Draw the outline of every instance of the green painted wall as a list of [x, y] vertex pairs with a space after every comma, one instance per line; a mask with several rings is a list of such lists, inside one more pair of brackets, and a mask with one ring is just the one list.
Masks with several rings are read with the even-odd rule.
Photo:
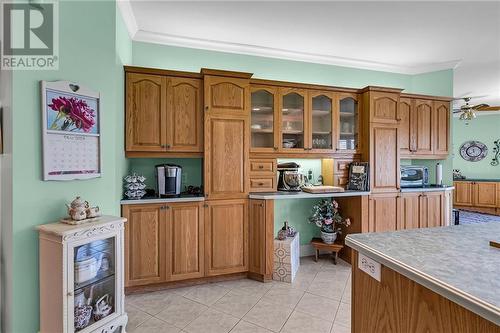
[[[126, 161], [123, 154], [123, 74], [122, 62], [131, 60], [131, 46], [123, 34], [124, 30], [116, 24], [116, 4], [112, 1], [60, 1], [59, 6], [59, 36], [60, 62], [58, 71], [14, 71], [13, 76], [13, 181], [14, 185], [13, 194], [13, 327], [12, 331], [16, 333], [30, 333], [37, 332], [39, 327], [38, 246], [38, 235], [34, 228], [36, 225], [56, 221], [67, 214], [63, 205], [78, 195], [100, 206], [105, 214], [120, 215], [120, 208], [118, 202], [121, 196], [120, 178], [126, 169]], [[101, 93], [101, 113], [103, 173], [101, 178], [89, 180], [42, 182], [42, 164], [40, 80], [71, 80]], [[115, 33], [117, 28], [121, 28], [121, 35], [118, 39]], [[121, 46], [118, 55], [117, 45]]]
[[[500, 114], [493, 115], [488, 115], [480, 116], [470, 121], [464, 121], [457, 118], [453, 118], [453, 155], [452, 157], [454, 169], [460, 169], [463, 175], [469, 178], [491, 178], [500, 179], [500, 166], [492, 166], [490, 163], [493, 157], [493, 142], [500, 139]], [[470, 162], [463, 159], [460, 155], [459, 151], [462, 144], [470, 140], [474, 140], [482, 142], [488, 147], [488, 155], [482, 161], [476, 162]]]

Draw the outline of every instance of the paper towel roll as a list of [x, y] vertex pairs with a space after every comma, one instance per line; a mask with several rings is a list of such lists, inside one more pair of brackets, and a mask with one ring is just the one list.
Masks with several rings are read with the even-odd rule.
[[436, 170], [435, 174], [436, 180], [436, 185], [440, 185], [440, 187], [443, 183], [442, 176], [442, 165], [439, 163], [437, 163], [436, 166]]

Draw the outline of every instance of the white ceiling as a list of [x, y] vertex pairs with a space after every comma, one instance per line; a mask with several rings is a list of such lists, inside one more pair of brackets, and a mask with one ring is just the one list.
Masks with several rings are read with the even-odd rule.
[[309, 2], [305, 1], [285, 2], [256, 1], [252, 2], [234, 1], [217, 2], [205, 1], [198, 2], [144, 1], [120, 2], [121, 10], [133, 39], [165, 44], [274, 57], [411, 74], [420, 73], [449, 68], [455, 68], [454, 96], [489, 95], [471, 102], [500, 105], [500, 2], [349, 2]]

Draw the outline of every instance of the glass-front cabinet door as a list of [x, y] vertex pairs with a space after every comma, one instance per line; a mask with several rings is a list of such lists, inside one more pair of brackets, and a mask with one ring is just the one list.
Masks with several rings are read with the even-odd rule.
[[280, 91], [280, 101], [281, 143], [280, 141], [282, 151], [303, 151], [307, 148], [306, 135], [307, 121], [305, 104], [306, 106], [306, 93], [304, 90], [291, 88], [282, 88]]
[[72, 321], [70, 317], [69, 327], [73, 327], [73, 332], [89, 332], [101, 326], [106, 321], [110, 320], [122, 311], [117, 307], [121, 306], [121, 295], [116, 273], [119, 269], [120, 264], [117, 260], [118, 244], [115, 236], [99, 239], [88, 242], [72, 244], [68, 252], [69, 256], [69, 269], [68, 289], [72, 295], [73, 304], [69, 307], [74, 310]]
[[333, 130], [334, 126], [334, 98], [332, 93], [328, 92], [318, 92], [312, 91], [310, 94], [310, 100], [311, 106], [310, 110], [311, 114], [311, 139], [309, 149], [318, 152], [332, 151], [334, 147], [334, 134]]
[[251, 91], [251, 151], [256, 152], [269, 152], [278, 150], [278, 140], [279, 138], [277, 128], [276, 112], [278, 103], [277, 96], [277, 88], [262, 86], [252, 86]]
[[336, 148], [337, 151], [355, 151], [359, 149], [359, 117], [358, 98], [356, 94], [341, 93], [339, 97], [339, 109], [338, 126], [337, 130], [338, 132]]

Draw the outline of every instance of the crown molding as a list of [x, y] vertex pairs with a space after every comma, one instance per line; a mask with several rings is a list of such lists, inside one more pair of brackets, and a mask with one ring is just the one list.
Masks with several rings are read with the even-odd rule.
[[139, 29], [132, 9], [131, 4], [129, 0], [118, 0], [117, 5], [120, 11], [122, 17], [127, 28], [129, 36], [133, 41], [135, 39], [134, 38]]
[[400, 66], [391, 64], [351, 58], [320, 54], [265, 47], [239, 43], [235, 43], [188, 37], [142, 30], [138, 26], [133, 11], [130, 0], [118, 0], [117, 4], [128, 30], [130, 38], [134, 41], [181, 47], [255, 56], [321, 64], [347, 67], [412, 75], [420, 74], [442, 70], [458, 68], [462, 60], [455, 60], [439, 63], [432, 63], [415, 66]]

